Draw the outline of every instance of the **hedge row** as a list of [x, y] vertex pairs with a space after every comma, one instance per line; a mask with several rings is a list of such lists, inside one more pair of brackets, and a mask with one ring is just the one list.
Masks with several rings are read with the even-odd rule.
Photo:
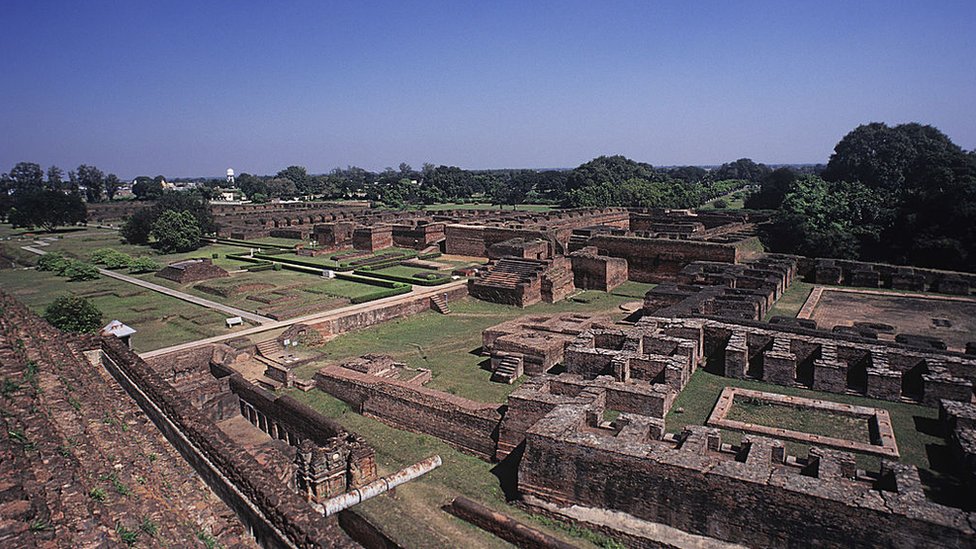
[[335, 277], [338, 279], [362, 283], [385, 288], [396, 288], [404, 286], [404, 284], [398, 281], [385, 280], [357, 274], [339, 273], [335, 273]]
[[417, 277], [409, 277], [386, 273], [362, 270], [353, 271], [357, 274], [380, 278], [387, 280], [412, 284], [416, 284], [424, 286], [434, 286], [444, 284], [451, 281], [451, 276], [440, 277], [433, 279], [429, 279]]

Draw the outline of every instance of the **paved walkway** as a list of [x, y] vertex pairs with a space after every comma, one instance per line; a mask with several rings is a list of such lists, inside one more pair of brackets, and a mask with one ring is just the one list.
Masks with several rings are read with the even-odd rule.
[[467, 281], [463, 279], [445, 284], [431, 287], [423, 287], [415, 286], [410, 293], [393, 296], [372, 301], [299, 317], [274, 322], [222, 335], [146, 352], [139, 355], [144, 359], [173, 352], [186, 350], [199, 346], [222, 342], [233, 338], [252, 335], [280, 328], [286, 328], [294, 324], [324, 321], [360, 313], [391, 304], [429, 298], [433, 295], [447, 291], [460, 286], [466, 285]]
[[[195, 296], [166, 287], [148, 282], [144, 280], [105, 269], [98, 268], [99, 273], [107, 277], [116, 279], [195, 304], [235, 316], [239, 316], [244, 319], [264, 325], [275, 323], [275, 320], [240, 309]], [[40, 255], [46, 255], [45, 251], [32, 246], [23, 246], [22, 249]]]

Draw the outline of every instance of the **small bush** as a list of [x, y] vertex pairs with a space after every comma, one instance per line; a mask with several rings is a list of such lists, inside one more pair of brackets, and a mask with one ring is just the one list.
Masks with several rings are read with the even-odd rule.
[[100, 502], [104, 502], [107, 496], [106, 492], [103, 488], [99, 487], [95, 487], [90, 490], [89, 494], [90, 498], [96, 501]]
[[144, 257], [133, 258], [129, 265], [129, 274], [138, 274], [157, 271], [161, 269], [161, 265], [152, 258], [143, 256]]
[[273, 264], [273, 270], [276, 271], [280, 271], [282, 270], [282, 266], [280, 263], [277, 263]]
[[219, 254], [217, 253], [212, 253], [212, 259], [219, 259]]
[[103, 265], [108, 269], [119, 269], [129, 267], [134, 258], [126, 254], [111, 248], [101, 248], [91, 252], [90, 261], [97, 265]]
[[97, 268], [93, 265], [77, 260], [70, 260], [69, 264], [62, 270], [61, 275], [66, 277], [71, 281], [76, 281], [95, 280], [99, 278], [99, 273]]
[[713, 207], [717, 209], [724, 209], [728, 207], [728, 203], [723, 199], [718, 199], [713, 202]]
[[116, 523], [116, 532], [122, 542], [129, 546], [134, 545], [138, 539], [139, 533], [133, 530], [130, 530], [124, 526], [120, 523]]
[[54, 252], [56, 253], [48, 253], [40, 257], [37, 263], [37, 269], [43, 271], [50, 271], [60, 275], [67, 268], [71, 261], [70, 259], [65, 257], [62, 254]]

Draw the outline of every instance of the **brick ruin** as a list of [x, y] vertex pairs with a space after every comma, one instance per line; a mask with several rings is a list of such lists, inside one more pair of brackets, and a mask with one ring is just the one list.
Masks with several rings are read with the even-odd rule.
[[906, 266], [899, 266], [837, 259], [803, 258], [799, 262], [800, 273], [809, 281], [825, 285], [841, 285], [874, 288], [885, 288], [918, 292], [936, 292], [955, 295], [971, 295], [976, 288], [976, 274], [937, 270]]
[[657, 285], [645, 294], [643, 313], [661, 316], [690, 316], [703, 315], [755, 320], [764, 318], [769, 309], [789, 287], [797, 275], [796, 257], [770, 254], [763, 257], [736, 264], [696, 261], [689, 263], [676, 274], [674, 281]]
[[495, 454], [495, 431], [501, 418], [500, 406], [474, 401], [427, 388], [422, 385], [430, 379], [430, 371], [408, 370], [388, 357], [367, 356], [320, 369], [315, 376], [317, 387], [329, 394], [344, 401], [360, 414], [377, 419], [395, 428], [432, 435], [461, 450], [487, 460], [492, 459]]
[[523, 307], [541, 302], [553, 303], [564, 299], [575, 291], [571, 262], [564, 256], [557, 256], [551, 259], [536, 260], [513, 257], [505, 257], [489, 264], [487, 270], [476, 278], [468, 279], [468, 295], [487, 301]]
[[521, 317], [484, 330], [482, 334], [482, 354], [489, 355], [489, 365], [492, 372], [492, 381], [512, 383], [524, 374], [533, 375], [540, 375], [547, 372], [553, 367], [563, 362], [565, 349], [578, 335], [595, 326], [611, 326], [612, 320], [608, 317], [567, 313], [562, 315]]
[[519, 466], [518, 486], [529, 507], [548, 510], [570, 505], [625, 513], [633, 518], [664, 524], [688, 532], [755, 547], [822, 546], [968, 547], [972, 545], [974, 515], [928, 501], [915, 467], [883, 459], [880, 472], [861, 477], [850, 454], [826, 449], [811, 449], [811, 458], [802, 464], [789, 458], [781, 441], [759, 436], [746, 436], [738, 446], [725, 445], [717, 428], [689, 427], [676, 436], [656, 438], [659, 430], [646, 416], [623, 414], [609, 425], [597, 423], [607, 405], [607, 392], [593, 389], [565, 397], [526, 431], [525, 445]]
[[[812, 543], [829, 546], [864, 545], [925, 546], [935, 540], [942, 546], [961, 547], [972, 545], [976, 515], [928, 500], [916, 467], [897, 462], [897, 447], [884, 410], [836, 405], [841, 411], [875, 422], [876, 447], [861, 447], [846, 441], [757, 427], [737, 444], [725, 443], [718, 428], [691, 425], [676, 433], [666, 432], [664, 418], [694, 371], [701, 366], [730, 377], [751, 377], [770, 383], [898, 401], [909, 400], [941, 408], [950, 446], [971, 480], [976, 479], [974, 380], [976, 359], [956, 353], [917, 350], [895, 343], [872, 343], [841, 335], [796, 327], [722, 318], [643, 318], [634, 325], [612, 325], [570, 314], [547, 317], [525, 317], [485, 330], [483, 349], [495, 359], [515, 354], [535, 374], [509, 395], [505, 406], [479, 403], [422, 387], [427, 377], [400, 373], [390, 358], [369, 357], [323, 368], [316, 376], [317, 387], [349, 403], [358, 411], [397, 428], [430, 434], [480, 458], [517, 463], [517, 486], [523, 504], [539, 512], [566, 516], [568, 507], [588, 509], [584, 523], [617, 534], [607, 512], [619, 512], [700, 535], [752, 546], [784, 546]], [[883, 455], [879, 471], [859, 470], [851, 451]], [[787, 454], [784, 439], [812, 443], [806, 458]], [[562, 349], [563, 374], [543, 373]], [[646, 539], [627, 537], [640, 545], [654, 543]], [[822, 383], [843, 378], [843, 387]], [[864, 529], [864, 519], [882, 526]], [[731, 505], [731, 501], [748, 501], [749, 505]]]
[[[208, 487], [106, 370], [89, 363], [84, 352], [99, 346], [99, 340], [69, 336], [54, 329], [10, 297], [0, 291], [0, 377], [2, 381], [0, 428], [0, 545], [7, 547], [81, 547], [122, 546], [118, 526], [138, 532], [139, 521], [150, 520], [158, 527], [156, 544], [187, 547], [198, 543], [198, 532], [205, 532], [224, 546], [256, 547], [231, 507]], [[115, 341], [119, 353], [125, 347]], [[164, 497], [168, 505], [157, 504]]]
[[229, 277], [229, 273], [225, 270], [212, 264], [212, 260], [208, 258], [194, 258], [172, 263], [168, 265], [156, 273], [155, 276], [183, 284], [216, 278]]
[[618, 287], [628, 280], [628, 264], [626, 259], [599, 255], [597, 247], [587, 246], [569, 254], [574, 278], [574, 285], [579, 289], [609, 292]]
[[[198, 347], [188, 352], [163, 355], [150, 360], [150, 365], [185, 398], [228, 432], [240, 435], [241, 444], [287, 486], [317, 503], [367, 484], [376, 478], [374, 450], [361, 438], [288, 396], [279, 396], [249, 382], [233, 369], [233, 364], [248, 359], [248, 353], [223, 345]], [[259, 443], [253, 443], [254, 437], [241, 432], [241, 418], [269, 437], [258, 437]]]
[[[199, 531], [212, 532], [216, 540], [228, 546], [250, 546], [354, 547], [333, 516], [326, 519], [314, 504], [367, 484], [376, 478], [374, 451], [362, 439], [288, 396], [279, 396], [252, 385], [231, 369], [243, 353], [224, 345], [207, 346], [145, 362], [114, 337], [72, 337], [55, 330], [8, 296], [0, 294], [0, 368], [6, 381], [24, 378], [25, 384], [8, 385], [0, 399], [7, 413], [0, 448], [13, 459], [0, 460], [0, 470], [11, 488], [0, 491], [3, 525], [0, 536], [8, 546], [36, 546], [46, 539], [75, 546], [117, 542], [118, 526], [128, 517], [151, 517], [160, 527], [159, 541], [178, 546], [195, 545]], [[134, 497], [114, 497], [113, 484], [132, 491]], [[145, 482], [155, 483], [156, 496], [143, 495]], [[96, 487], [109, 493], [106, 499], [89, 497]], [[158, 507], [155, 497], [163, 493], [172, 504]], [[42, 530], [29, 526], [44, 523]]]

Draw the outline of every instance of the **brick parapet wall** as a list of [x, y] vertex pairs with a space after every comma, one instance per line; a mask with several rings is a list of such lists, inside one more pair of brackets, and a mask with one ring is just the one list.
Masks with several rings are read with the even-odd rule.
[[[181, 394], [165, 381], [146, 363], [115, 338], [101, 338], [100, 343], [109, 370], [116, 369], [133, 382], [138, 391], [134, 396], [149, 416], [225, 501], [250, 523], [256, 535], [265, 537], [264, 543], [276, 545], [281, 541], [273, 541], [279, 533], [299, 547], [331, 547], [344, 537], [334, 521], [316, 513], [299, 494], [283, 488], [281, 482], [256, 462], [250, 454], [231, 440], [206, 415], [184, 399]], [[168, 423], [175, 427], [175, 431], [166, 427]], [[208, 464], [216, 470], [207, 470]], [[267, 520], [267, 526], [259, 526]]]
[[473, 401], [399, 380], [382, 378], [361, 373], [337, 365], [320, 369], [314, 378], [319, 389], [347, 403], [363, 415], [373, 417], [396, 428], [432, 435], [461, 450], [486, 460], [494, 459], [496, 446], [494, 433], [501, 418], [501, 412], [498, 405]]
[[633, 281], [657, 283], [675, 280], [681, 269], [692, 261], [708, 261], [728, 263], [737, 263], [739, 250], [733, 245], [694, 241], [635, 237], [630, 236], [597, 235], [588, 239], [586, 246], [596, 246], [600, 255], [627, 259], [628, 265], [628, 278]]

